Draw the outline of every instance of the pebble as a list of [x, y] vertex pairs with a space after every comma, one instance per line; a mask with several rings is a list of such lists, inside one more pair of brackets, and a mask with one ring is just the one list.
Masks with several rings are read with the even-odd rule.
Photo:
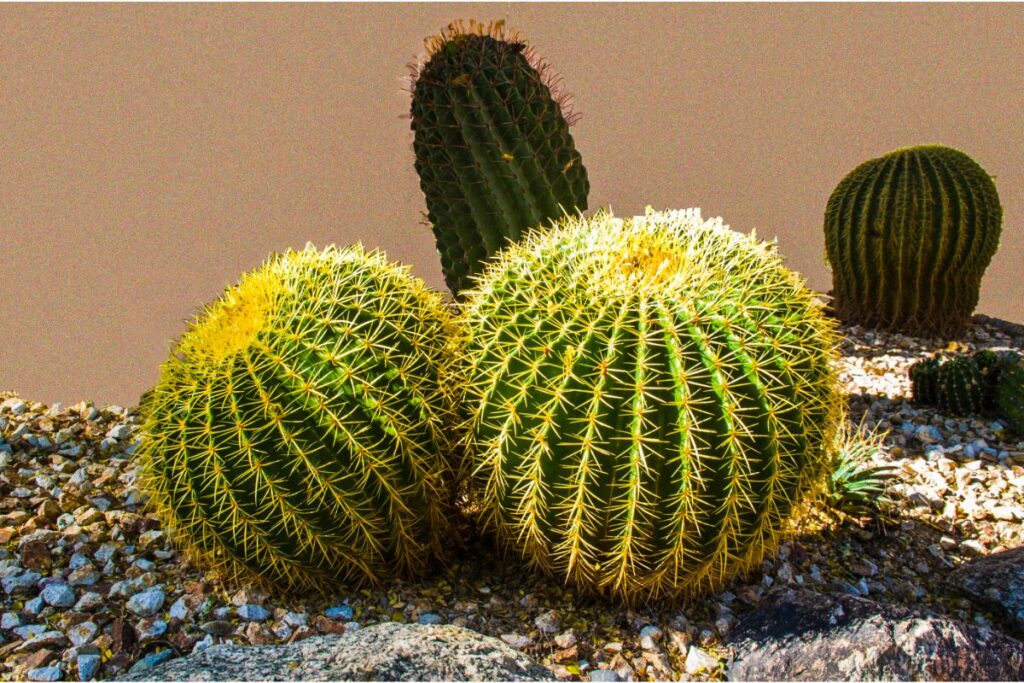
[[432, 612], [427, 612], [419, 615], [417, 621], [419, 624], [430, 625], [437, 625], [445, 623], [440, 615]]
[[140, 641], [146, 641], [160, 638], [168, 631], [168, 623], [162, 619], [151, 617], [142, 620], [135, 625], [135, 631]]
[[158, 588], [153, 588], [132, 596], [128, 601], [126, 606], [130, 611], [139, 616], [145, 617], [154, 615], [163, 606], [165, 599], [165, 594], [163, 590]]
[[173, 650], [167, 649], [158, 652], [150, 654], [139, 660], [128, 670], [132, 673], [145, 670], [150, 669], [160, 664], [173, 658], [174, 654]]
[[655, 625], [645, 625], [640, 631], [640, 637], [641, 647], [646, 650], [656, 650], [660, 648], [658, 644], [663, 639], [664, 635], [663, 631]]
[[691, 644], [688, 651], [684, 666], [686, 673], [692, 675], [702, 672], [712, 673], [718, 669], [719, 665], [718, 659], [699, 647]]
[[237, 608], [237, 614], [242, 620], [250, 622], [262, 622], [272, 617], [272, 613], [260, 605], [252, 604], [246, 604]]
[[557, 614], [554, 610], [550, 610], [535, 618], [534, 623], [542, 635], [549, 636], [558, 632], [560, 628], [560, 622]]
[[596, 669], [588, 672], [589, 680], [591, 681], [603, 683], [621, 681], [622, 679], [616, 671], [609, 669]]
[[353, 618], [354, 614], [353, 609], [348, 605], [341, 605], [326, 609], [323, 614], [330, 619], [339, 619], [349, 621]]
[[58, 666], [47, 666], [29, 670], [26, 674], [27, 681], [59, 681], [63, 679], [63, 672]]
[[500, 639], [511, 647], [518, 649], [524, 649], [533, 644], [532, 639], [522, 634], [510, 633], [500, 635]]
[[0, 583], [5, 593], [12, 594], [26, 593], [34, 590], [42, 577], [39, 573], [32, 571], [28, 571], [22, 574], [4, 577]]
[[86, 612], [95, 610], [103, 606], [106, 602], [104, 596], [96, 592], [88, 592], [83, 594], [73, 608], [76, 612]]
[[76, 660], [79, 681], [89, 681], [94, 679], [100, 668], [101, 664], [101, 656], [98, 654], [79, 654]]
[[567, 649], [576, 644], [577, 638], [572, 628], [555, 636], [554, 641], [557, 646], [562, 649]]
[[41, 596], [44, 602], [51, 606], [59, 608], [67, 608], [71, 607], [75, 604], [77, 597], [74, 589], [65, 584], [50, 584], [43, 589]]
[[293, 628], [308, 625], [308, 616], [304, 613], [292, 612], [290, 611], [285, 614], [283, 618], [284, 622]]

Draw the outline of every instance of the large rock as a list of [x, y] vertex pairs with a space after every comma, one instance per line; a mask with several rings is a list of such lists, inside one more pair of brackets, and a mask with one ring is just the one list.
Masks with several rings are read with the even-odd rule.
[[949, 574], [948, 581], [958, 587], [973, 601], [987, 608], [1005, 621], [1008, 628], [1019, 635], [1024, 635], [1024, 546], [973, 560], [962, 565]]
[[127, 676], [123, 680], [202, 681], [245, 680], [353, 680], [357, 681], [466, 680], [525, 681], [556, 680], [549, 670], [498, 640], [466, 629], [449, 626], [386, 623], [339, 635], [316, 636], [287, 645], [265, 646], [216, 645], [195, 655], [173, 660]]
[[731, 631], [727, 642], [733, 653], [728, 673], [731, 680], [1024, 680], [1024, 644], [994, 631], [942, 618], [922, 615], [905, 608], [880, 605], [870, 600], [844, 595], [824, 595], [806, 590], [784, 590], [771, 594], [757, 610], [746, 617]]

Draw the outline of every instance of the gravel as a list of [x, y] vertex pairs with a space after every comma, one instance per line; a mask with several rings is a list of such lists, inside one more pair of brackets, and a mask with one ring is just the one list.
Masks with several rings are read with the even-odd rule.
[[878, 460], [899, 467], [892, 511], [873, 522], [862, 523], [821, 512], [807, 515], [775, 555], [716, 595], [684, 603], [633, 608], [580, 595], [570, 586], [539, 576], [504, 556], [463, 519], [466, 545], [454, 551], [450, 563], [418, 581], [397, 581], [379, 590], [354, 589], [323, 598], [270, 594], [207, 576], [180, 556], [149, 511], [137, 484], [138, 415], [118, 406], [40, 404], [8, 393], [0, 398], [0, 679], [86, 680], [116, 677], [165, 657], [181, 656], [222, 642], [276, 644], [388, 621], [453, 624], [493, 635], [537, 658], [563, 680], [654, 680], [722, 677], [723, 636], [774, 587], [799, 585], [818, 591], [868, 595], [874, 601], [919, 607], [938, 615], [1004, 630], [998, 615], [969, 600], [946, 577], [968, 560], [1024, 545], [1024, 438], [991, 417], [951, 415], [910, 403], [908, 366], [934, 352], [986, 348], [1024, 350], [1024, 329], [979, 316], [968, 337], [954, 343], [845, 327], [840, 368], [854, 425], [889, 432]]

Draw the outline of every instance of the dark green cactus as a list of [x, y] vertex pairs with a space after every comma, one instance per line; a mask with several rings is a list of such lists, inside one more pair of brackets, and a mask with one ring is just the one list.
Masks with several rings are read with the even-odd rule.
[[996, 411], [1018, 435], [1024, 435], [1024, 364], [1018, 358], [1016, 362], [1007, 362], [1001, 370], [998, 386], [995, 393]]
[[156, 511], [177, 543], [204, 567], [290, 589], [326, 589], [339, 583], [373, 583], [396, 574], [413, 573], [438, 554], [448, 529], [454, 469], [449, 459], [455, 442], [453, 379], [448, 374], [459, 329], [439, 294], [378, 253], [356, 248], [292, 251], [277, 256], [243, 278], [203, 312], [177, 344], [162, 369], [160, 381], [141, 403], [143, 481]]
[[1019, 425], [1019, 412], [1015, 414], [1014, 405], [1019, 405], [1022, 357], [1014, 352], [1001, 352], [985, 349], [970, 355], [957, 355], [943, 360], [938, 356], [920, 361], [911, 366], [909, 373], [912, 385], [912, 400], [918, 404], [935, 407], [947, 413], [958, 415], [993, 415], [1004, 418]]
[[500, 253], [466, 297], [469, 369], [466, 399], [474, 489], [484, 518], [505, 543], [538, 567], [589, 590], [635, 600], [708, 591], [756, 565], [774, 548], [796, 505], [809, 493], [822, 490], [843, 405], [833, 364], [837, 356], [835, 325], [799, 278], [784, 267], [773, 247], [691, 211], [655, 212], [622, 221], [603, 211], [590, 218], [566, 217], [554, 230], [538, 231]]
[[586, 210], [589, 185], [586, 172], [568, 129], [573, 117], [564, 110], [565, 96], [551, 94], [555, 84], [519, 38], [506, 35], [501, 22], [484, 26], [473, 21], [467, 27], [458, 22], [426, 41], [427, 53], [424, 63], [413, 71], [411, 125], [414, 135], [415, 167], [420, 178], [447, 285], [456, 296], [469, 285], [486, 260], [511, 241], [518, 241], [528, 229], [544, 225], [566, 213]]
[[943, 146], [932, 145], [900, 149], [861, 164], [840, 182], [828, 200], [824, 221], [827, 256], [833, 275], [833, 305], [837, 316], [844, 322], [874, 328], [892, 329], [922, 336], [955, 336], [965, 331], [978, 300], [981, 278], [998, 246], [1003, 212], [994, 182], [984, 169], [963, 152]]

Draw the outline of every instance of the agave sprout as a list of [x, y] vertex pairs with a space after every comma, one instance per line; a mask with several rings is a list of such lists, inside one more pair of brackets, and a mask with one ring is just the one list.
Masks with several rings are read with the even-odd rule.
[[885, 450], [884, 440], [887, 432], [858, 428], [847, 422], [837, 433], [831, 472], [827, 479], [824, 501], [829, 508], [853, 517], [866, 517], [871, 516], [893, 502], [886, 494], [897, 476], [898, 468], [892, 465], [881, 463], [878, 456]]

